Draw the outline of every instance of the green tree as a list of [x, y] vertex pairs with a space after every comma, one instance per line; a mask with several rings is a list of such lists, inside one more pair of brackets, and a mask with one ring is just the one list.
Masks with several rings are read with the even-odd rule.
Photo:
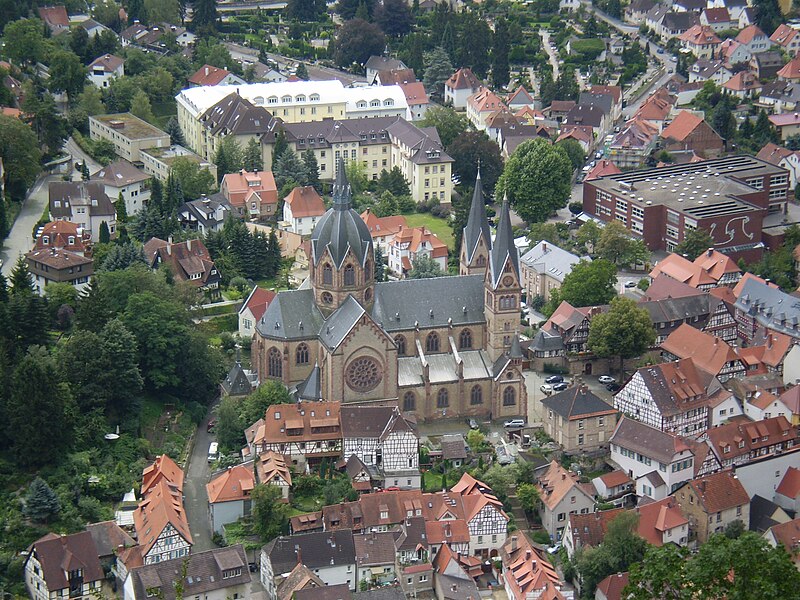
[[586, 157], [582, 146], [577, 140], [571, 139], [565, 139], [557, 143], [557, 145], [564, 149], [571, 162], [574, 169], [578, 169], [584, 164]]
[[321, 17], [325, 9], [325, 3], [319, 0], [289, 0], [284, 11], [286, 19], [290, 21], [294, 20], [304, 22], [315, 22]]
[[779, 137], [771, 124], [765, 111], [763, 109], [759, 112], [753, 131], [753, 140], [759, 148], [768, 142], [777, 142]]
[[304, 62], [300, 62], [295, 74], [297, 78], [307, 82], [310, 78], [307, 68]]
[[21, 19], [8, 23], [3, 30], [3, 37], [5, 42], [4, 53], [15, 63], [25, 65], [43, 61], [52, 47], [52, 42], [44, 38], [45, 25], [41, 20], [34, 18], [32, 19]]
[[99, 243], [103, 244], [110, 242], [110, 231], [108, 225], [106, 221], [101, 221], [99, 232]]
[[593, 252], [600, 238], [602, 231], [598, 224], [594, 220], [589, 220], [578, 228], [576, 238], [577, 243], [586, 248], [591, 248]]
[[149, 97], [143, 90], [138, 90], [133, 96], [131, 100], [130, 111], [132, 114], [150, 123], [155, 121]]
[[238, 172], [243, 168], [244, 158], [243, 150], [233, 136], [226, 136], [220, 144], [216, 153], [214, 162], [217, 166], [217, 172], [218, 180], [221, 181], [225, 174]]
[[102, 93], [99, 88], [93, 86], [86, 86], [77, 98], [77, 106], [81, 109], [89, 116], [93, 116], [99, 114], [104, 114], [106, 110], [102, 100]]
[[503, 171], [503, 161], [498, 144], [491, 140], [486, 133], [477, 131], [466, 131], [454, 139], [447, 148], [448, 154], [453, 158], [452, 171], [459, 177], [462, 184], [471, 185], [475, 182], [479, 164], [480, 166], [481, 182], [486, 190], [493, 190]]
[[707, 230], [699, 228], [691, 230], [686, 233], [683, 241], [674, 248], [674, 253], [685, 256], [688, 260], [693, 261], [708, 249], [713, 248], [715, 243], [713, 238]]
[[252, 517], [254, 528], [263, 541], [267, 542], [287, 532], [290, 512], [290, 505], [282, 501], [281, 489], [273, 485], [258, 484], [251, 493], [252, 511]]
[[48, 283], [45, 288], [45, 295], [52, 322], [56, 323], [59, 309], [66, 305], [74, 312], [77, 308], [78, 302], [78, 293], [75, 287], [68, 283]]
[[480, 430], [476, 429], [472, 429], [467, 433], [466, 440], [468, 445], [473, 452], [478, 452], [482, 448], [485, 443], [485, 436]]
[[214, 28], [218, 19], [218, 15], [216, 5], [216, 0], [193, 0], [193, 9], [192, 24], [197, 28], [199, 27]]
[[601, 233], [595, 250], [597, 255], [617, 265], [628, 265], [647, 262], [650, 254], [643, 241], [632, 237], [629, 232], [623, 224], [615, 220], [606, 224]]
[[420, 127], [435, 127], [441, 141], [445, 148], [449, 148], [455, 140], [465, 133], [469, 127], [469, 123], [465, 116], [457, 112], [451, 107], [445, 107], [433, 106], [427, 110], [423, 119], [418, 122]]
[[510, 77], [509, 58], [510, 47], [508, 31], [508, 25], [505, 19], [501, 18], [496, 20], [493, 42], [492, 53], [492, 80], [493, 86], [497, 89], [501, 89], [507, 85]]
[[143, 379], [139, 371], [136, 347], [136, 339], [120, 320], [115, 318], [107, 322], [101, 331], [99, 337], [100, 366], [96, 379], [99, 385], [107, 391], [105, 412], [110, 422], [123, 424], [132, 420], [138, 426]]
[[437, 261], [425, 255], [421, 255], [412, 262], [412, 268], [408, 275], [409, 279], [419, 279], [439, 277], [446, 275]]
[[227, 396], [222, 399], [217, 410], [217, 422], [215, 433], [223, 452], [227, 453], [239, 450], [245, 442], [244, 435], [244, 431], [245, 425], [241, 422], [239, 401], [233, 397]]
[[355, 64], [362, 68], [371, 55], [382, 55], [385, 45], [385, 39], [380, 27], [359, 18], [356, 18], [346, 22], [340, 27], [333, 45], [333, 54], [336, 64], [345, 68]]
[[425, 55], [425, 69], [423, 81], [426, 89], [432, 94], [440, 98], [444, 98], [444, 84], [453, 73], [453, 66], [447, 53], [441, 46], [435, 48], [430, 52]]
[[163, 23], [176, 24], [180, 22], [180, 8], [178, 0], [144, 0], [144, 6], [149, 22], [155, 24]]
[[277, 131], [273, 148], [271, 169], [274, 170], [276, 164], [280, 157], [289, 149], [284, 129], [280, 128]]
[[267, 409], [274, 404], [283, 404], [291, 402], [291, 397], [285, 387], [278, 382], [271, 380], [267, 380], [241, 402], [241, 421], [245, 427], [248, 427], [260, 419], [264, 417]]
[[529, 223], [546, 220], [551, 214], [565, 205], [571, 190], [572, 166], [569, 158], [563, 149], [552, 145], [543, 139], [539, 138], [522, 143], [506, 163], [503, 173], [497, 182], [496, 193], [497, 197], [506, 194], [514, 209], [521, 218]]
[[386, 280], [386, 273], [385, 275], [386, 268], [385, 257], [384, 259], [383, 252], [378, 244], [375, 247], [375, 266], [374, 273], [376, 282], [381, 282]]
[[313, 149], [310, 148], [303, 152], [302, 157], [306, 172], [305, 184], [314, 187], [318, 192], [321, 191], [321, 185], [319, 175], [319, 169], [317, 160]]
[[354, 18], [359, 9], [363, 6], [366, 13], [366, 18], [369, 18], [372, 14], [376, 4], [377, 4], [377, 0], [339, 0], [335, 7], [335, 11], [340, 15], [343, 20], [349, 20]]
[[778, 0], [757, 0], [754, 2], [756, 17], [756, 24], [764, 31], [774, 31], [783, 21], [783, 15]]
[[591, 322], [589, 335], [587, 343], [590, 350], [598, 356], [603, 357], [619, 357], [621, 372], [623, 360], [639, 356], [655, 344], [656, 333], [648, 312], [643, 308], [639, 308], [633, 300], [623, 297], [617, 297], [612, 300], [610, 309], [606, 312], [594, 316]]
[[249, 140], [249, 141], [244, 151], [243, 160], [243, 168], [248, 171], [252, 172], [259, 171], [263, 171], [263, 162], [260, 144], [253, 138]]
[[50, 78], [48, 82], [49, 89], [53, 92], [64, 92], [68, 96], [69, 100], [74, 100], [83, 89], [86, 81], [87, 71], [76, 54], [70, 51], [59, 51], [54, 53], [50, 60]]
[[387, 35], [396, 37], [408, 34], [411, 30], [414, 22], [410, 7], [405, 0], [384, 0], [376, 6], [374, 13], [374, 20]]
[[608, 304], [616, 295], [616, 287], [617, 279], [615, 266], [607, 260], [599, 259], [591, 262], [583, 260], [573, 266], [571, 272], [565, 277], [558, 294], [560, 300], [564, 300], [576, 307], [594, 306]]
[[27, 188], [32, 185], [40, 171], [41, 154], [36, 134], [28, 125], [16, 118], [0, 115], [0, 157], [3, 161], [6, 186], [6, 193], [21, 199], [24, 195]]
[[201, 167], [199, 164], [184, 157], [179, 157], [173, 161], [171, 168], [171, 174], [180, 185], [183, 194], [186, 199], [193, 200], [212, 193], [217, 187], [215, 179], [212, 173], [205, 167]]
[[302, 159], [293, 151], [287, 151], [281, 155], [277, 162], [273, 162], [273, 172], [278, 190], [282, 190], [284, 186], [291, 182], [301, 186], [306, 185], [308, 174], [308, 170], [306, 165]]
[[173, 115], [168, 121], [164, 131], [170, 136], [171, 143], [177, 145], [186, 146], [186, 142], [179, 125], [177, 118]]
[[712, 116], [711, 123], [712, 128], [726, 141], [731, 140], [736, 132], [736, 121], [729, 106], [727, 101], [723, 101], [718, 103], [714, 109]]
[[540, 497], [538, 490], [535, 485], [528, 483], [522, 483], [517, 486], [517, 497], [523, 509], [528, 513], [532, 513], [536, 511], [539, 505]]
[[28, 488], [25, 498], [24, 514], [34, 522], [45, 524], [54, 519], [58, 516], [61, 510], [60, 502], [58, 497], [52, 489], [44, 480], [37, 476], [31, 483]]

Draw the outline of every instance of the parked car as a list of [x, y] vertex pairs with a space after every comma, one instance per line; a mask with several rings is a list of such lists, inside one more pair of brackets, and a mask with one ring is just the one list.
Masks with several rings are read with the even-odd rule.
[[473, 418], [466, 419], [470, 429], [475, 430], [479, 429], [479, 426], [477, 422], [474, 418]]
[[517, 429], [525, 427], [526, 423], [524, 419], [512, 419], [504, 422], [504, 428], [509, 429]]
[[627, 281], [624, 283], [624, 287], [627, 288], [635, 288], [637, 285], [637, 283], [638, 282], [630, 280], [632, 281]]
[[563, 382], [564, 381], [564, 377], [560, 375], [550, 375], [552, 376], [548, 376], [545, 380], [545, 383], [551, 384]]
[[606, 389], [611, 392], [614, 393], [620, 390], [622, 386], [620, 384], [616, 383], [611, 383], [606, 385]]
[[554, 554], [558, 552], [561, 548], [562, 547], [562, 543], [560, 541], [555, 544], [554, 545], [547, 548], [547, 552], [550, 554]]
[[608, 375], [602, 375], [598, 377], [598, 381], [602, 384], [608, 384], [615, 383], [615, 379], [612, 377]]
[[553, 391], [558, 392], [566, 390], [570, 386], [565, 382], [561, 382], [554, 384], [552, 387]]
[[596, 151], [595, 158], [598, 159], [602, 159], [603, 157], [603, 153], [602, 151], [598, 151], [597, 153]]
[[546, 394], [549, 394], [553, 392], [553, 386], [549, 384], [542, 384], [540, 387], [540, 391], [541, 391]]

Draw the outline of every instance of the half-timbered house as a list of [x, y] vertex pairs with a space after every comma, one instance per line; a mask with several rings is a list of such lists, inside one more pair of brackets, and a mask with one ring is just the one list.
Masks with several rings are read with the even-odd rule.
[[740, 423], [738, 422], [730, 423], [711, 429], [707, 433], [710, 446], [723, 468], [739, 466], [769, 455], [773, 455], [790, 449], [800, 444], [800, 437], [797, 431], [785, 417], [781, 416], [755, 422]]
[[723, 382], [733, 377], [742, 377], [746, 374], [747, 370], [744, 362], [734, 349], [723, 340], [684, 323], [674, 331], [661, 345], [663, 359], [669, 361], [692, 358], [695, 366], [713, 375]]
[[640, 368], [614, 397], [614, 405], [616, 409], [630, 417], [662, 431], [687, 436], [700, 436], [708, 429], [708, 410], [707, 393], [719, 390], [719, 382], [709, 374], [696, 367], [692, 359], [688, 358], [673, 362]]

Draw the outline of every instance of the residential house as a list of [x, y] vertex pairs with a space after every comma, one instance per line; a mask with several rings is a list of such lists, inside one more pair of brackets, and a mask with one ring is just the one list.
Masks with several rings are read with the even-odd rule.
[[702, 544], [707, 541], [711, 534], [723, 532], [728, 525], [734, 521], [741, 521], [747, 530], [749, 526], [750, 497], [733, 472], [728, 470], [691, 480], [676, 490], [672, 495], [683, 513], [689, 520], [690, 539]]
[[376, 216], [369, 207], [360, 215], [372, 235], [373, 242], [376, 248], [380, 248], [385, 257], [389, 251], [389, 243], [398, 232], [403, 228], [407, 228], [407, 222], [405, 217], [401, 215], [397, 215], [382, 217]]
[[94, 115], [89, 117], [89, 132], [92, 140], [107, 140], [113, 144], [117, 155], [133, 163], [138, 163], [142, 162], [140, 154], [141, 150], [152, 148], [162, 148], [170, 146], [170, 138], [168, 134], [130, 113], [118, 113], [114, 114]]
[[69, 30], [70, 21], [66, 9], [64, 5], [57, 5], [55, 6], [38, 7], [37, 10], [39, 17], [48, 27], [52, 35], [57, 36]]
[[754, 531], [763, 534], [771, 527], [778, 524], [791, 521], [791, 518], [784, 509], [777, 504], [759, 495], [751, 496], [750, 509], [750, 531]]
[[[251, 590], [251, 576], [245, 551], [241, 544], [195, 553], [187, 557], [146, 565], [132, 569], [128, 572], [123, 588], [123, 600], [144, 600], [155, 597], [171, 600], [182, 598], [202, 597], [207, 600], [222, 600], [253, 597]], [[184, 573], [181, 578], [177, 580], [177, 573]], [[180, 580], [180, 593], [177, 585]]]
[[184, 242], [174, 243], [171, 237], [166, 241], [159, 238], [152, 238], [145, 243], [144, 248], [145, 258], [148, 264], [152, 269], [156, 269], [163, 264], [167, 266], [176, 280], [188, 282], [213, 296], [218, 294], [221, 276], [207, 248], [201, 239], [188, 239]]
[[769, 141], [757, 154], [757, 158], [786, 169], [789, 175], [789, 186], [793, 189], [800, 180], [800, 155], [796, 152], [780, 146]]
[[372, 83], [377, 80], [379, 73], [386, 71], [397, 70], [404, 70], [409, 68], [401, 60], [389, 57], [371, 55], [365, 64], [367, 82]]
[[664, 88], [659, 88], [642, 103], [633, 118], [649, 122], [658, 128], [659, 133], [663, 130], [671, 113], [673, 107], [676, 101], [676, 97], [671, 94]]
[[251, 515], [251, 502], [250, 495], [255, 485], [255, 477], [252, 466], [240, 464], [213, 475], [210, 481], [206, 485], [210, 523], [213, 531], [222, 534], [224, 525], [235, 522], [240, 518]]
[[455, 109], [459, 110], [466, 109], [469, 97], [478, 92], [482, 85], [480, 81], [467, 66], [455, 72], [444, 84], [444, 97], [445, 103], [450, 103]]
[[[569, 112], [566, 116], [563, 122], [564, 127], [572, 125], [587, 127], [591, 127], [593, 139], [598, 139], [604, 136], [610, 123], [609, 113], [605, 109], [598, 101], [585, 104], [576, 104]], [[595, 99], [590, 94], [590, 100]]]
[[[568, 524], [568, 514], [586, 514], [594, 511], [593, 489], [588, 483], [586, 487], [579, 483], [578, 475], [567, 470], [554, 460], [549, 465], [544, 473], [538, 477], [536, 484], [542, 504], [543, 509], [541, 513], [542, 525], [553, 540], [561, 539]], [[587, 487], [593, 490], [588, 492]]]
[[609, 525], [614, 519], [625, 511], [621, 508], [616, 508], [585, 514], [570, 514], [568, 518], [568, 525], [561, 542], [567, 553], [571, 560], [577, 551], [589, 547], [596, 547], [601, 544], [606, 533]]
[[238, 314], [239, 324], [238, 330], [241, 337], [246, 339], [251, 337], [255, 328], [269, 305], [276, 296], [274, 291], [255, 286], [246, 299], [239, 310]]
[[124, 202], [127, 216], [132, 216], [138, 213], [148, 202], [151, 194], [149, 184], [150, 176], [135, 167], [128, 161], [121, 159], [117, 159], [101, 169], [92, 176], [92, 180], [101, 182], [109, 199], [114, 203], [121, 198]]
[[52, 248], [62, 249], [79, 255], [89, 257], [92, 253], [91, 233], [68, 221], [56, 221], [45, 224], [37, 234], [34, 247], [35, 250], [51, 249]]
[[[294, 465], [316, 464], [324, 458], [332, 458], [342, 456], [342, 437], [339, 416], [340, 404], [337, 400], [328, 402], [299, 402], [294, 404], [274, 405], [268, 408], [264, 418], [244, 430], [251, 457], [267, 450], [273, 450], [289, 458]], [[307, 353], [308, 349], [298, 347], [298, 351]]]
[[764, 52], [769, 51], [773, 44], [772, 40], [756, 25], [749, 25], [740, 31], [736, 37], [736, 41], [747, 46], [752, 55]]
[[735, 28], [738, 22], [733, 22], [730, 16], [729, 10], [723, 6], [718, 8], [706, 8], [700, 13], [699, 22], [700, 25], [709, 27], [715, 32], [722, 31], [728, 29]]
[[800, 86], [797, 82], [783, 81], [778, 80], [764, 85], [760, 96], [757, 101], [758, 105], [763, 107], [769, 112], [777, 114], [794, 111], [800, 102]]
[[796, 56], [783, 66], [777, 73], [778, 79], [784, 81], [796, 81], [800, 80], [800, 57]]
[[645, 13], [644, 21], [645, 26], [656, 34], [656, 36], [661, 37], [662, 26], [665, 16], [670, 8], [663, 4], [657, 3]]
[[730, 66], [742, 64], [749, 64], [754, 55], [750, 51], [747, 45], [730, 38], [723, 41], [720, 47], [720, 55], [718, 58], [723, 60], [726, 65]]
[[640, 368], [614, 397], [614, 406], [620, 411], [650, 426], [665, 432], [683, 435], [701, 435], [708, 427], [707, 390], [713, 380], [713, 376], [696, 367], [691, 357], [674, 362]]
[[113, 520], [94, 523], [87, 524], [86, 529], [92, 537], [103, 572], [119, 576], [123, 569], [118, 568], [118, 560], [120, 555], [127, 551], [136, 551], [136, 541]]
[[785, 472], [779, 484], [775, 490], [774, 499], [776, 504], [786, 510], [796, 514], [800, 511], [800, 470], [796, 467], [789, 467]]
[[281, 492], [281, 496], [284, 501], [288, 500], [290, 490], [292, 483], [292, 478], [290, 470], [287, 465], [284, 456], [272, 450], [267, 450], [256, 457], [255, 462], [255, 467], [256, 479], [259, 484], [276, 486]]
[[[447, 520], [431, 521], [425, 523], [425, 537], [430, 549], [430, 555], [438, 558], [441, 551], [445, 553], [444, 559], [452, 557], [454, 552], [458, 559], [464, 558], [469, 559], [478, 557], [471, 557], [469, 552], [470, 536], [469, 528], [463, 519], [445, 519]], [[470, 570], [471, 566], [466, 567]]]
[[96, 242], [100, 240], [100, 233], [104, 222], [111, 237], [116, 237], [116, 210], [113, 202], [106, 193], [104, 184], [100, 181], [78, 182], [72, 182], [54, 181], [49, 183], [49, 217], [51, 221], [69, 221], [76, 224], [80, 228], [91, 233], [92, 240]]
[[599, 498], [606, 500], [619, 498], [631, 492], [634, 492], [634, 482], [624, 471], [616, 470], [591, 479]]
[[25, 254], [26, 265], [34, 280], [34, 286], [39, 295], [44, 295], [47, 285], [54, 283], [68, 283], [81, 292], [87, 289], [94, 272], [93, 267], [93, 259], [71, 251], [54, 247], [34, 249]]
[[622, 600], [624, 589], [628, 586], [629, 576], [628, 572], [611, 574], [599, 582], [595, 594], [595, 600]]
[[93, 19], [89, 18], [79, 23], [79, 27], [87, 32], [90, 40], [94, 39], [105, 31], [111, 31], [111, 29], [99, 23]]
[[[780, 396], [782, 403], [790, 409], [792, 413], [791, 422], [794, 426], [800, 425], [800, 387], [796, 382], [792, 381], [791, 384]], [[795, 352], [795, 348], [793, 345], [791, 352]], [[788, 382], [784, 381], [785, 385]]]
[[694, 365], [699, 368], [724, 382], [733, 377], [743, 377], [747, 371], [744, 362], [734, 349], [721, 339], [684, 323], [671, 334], [667, 338], [661, 345], [663, 359], [673, 361], [681, 359], [692, 359]]
[[709, 445], [717, 457], [723, 468], [734, 467], [748, 463], [765, 456], [779, 454], [800, 445], [800, 437], [796, 430], [784, 416], [778, 416], [755, 422], [733, 422], [711, 429], [707, 432]]
[[[241, 96], [237, 86], [236, 91], [229, 93], [193, 119], [186, 119], [180, 126], [188, 145], [206, 160], [214, 161], [224, 138], [232, 137], [243, 149], [252, 141], [261, 144], [263, 137], [273, 141], [279, 121], [265, 108]], [[262, 144], [262, 164], [272, 164], [271, 145]], [[199, 89], [206, 90], [213, 89], [205, 86]], [[222, 90], [230, 89], [223, 85]]]
[[398, 487], [402, 489], [420, 489], [421, 485], [419, 467], [419, 437], [414, 423], [405, 418], [397, 407], [353, 406], [341, 407], [340, 416], [342, 443], [342, 456], [346, 461], [354, 454], [368, 468], [374, 465], [379, 477], [381, 488]]
[[434, 509], [441, 519], [445, 518], [449, 510], [444, 504], [452, 504], [452, 496], [459, 495], [463, 509], [463, 518], [467, 523], [470, 535], [470, 553], [485, 560], [492, 556], [505, 543], [509, 518], [503, 509], [503, 505], [497, 498], [488, 485], [472, 477], [468, 473], [464, 473], [460, 479], [450, 490], [449, 494], [443, 494], [436, 498], [444, 502]]
[[482, 573], [482, 563], [480, 558], [456, 553], [445, 543], [432, 562], [434, 583], [434, 589], [437, 599], [446, 600], [478, 600], [481, 596], [473, 576], [478, 578]]
[[275, 589], [275, 595], [267, 598], [275, 598], [278, 600], [294, 600], [296, 593], [304, 592], [308, 590], [319, 590], [326, 587], [324, 582], [302, 563], [298, 562], [291, 572], [287, 574]]
[[64, 597], [84, 599], [88, 599], [96, 595], [102, 595], [105, 577], [96, 545], [92, 536], [88, 531], [67, 535], [49, 533], [36, 541], [29, 547], [24, 565], [25, 584], [29, 595], [33, 600], [47, 600]]
[[396, 581], [394, 532], [368, 532], [353, 535], [357, 572], [356, 577], [360, 587], [364, 581], [369, 585], [386, 585]]
[[[620, 420], [610, 440], [611, 454], [611, 461], [622, 469], [631, 479], [636, 481], [637, 496], [660, 500], [678, 488], [682, 483], [719, 466], [713, 456], [708, 458], [708, 448], [671, 433], [664, 432], [624, 415]], [[651, 484], [646, 476], [654, 472], [663, 483], [663, 493]]]
[[625, 123], [620, 132], [615, 135], [608, 148], [608, 155], [613, 163], [620, 168], [639, 167], [652, 152], [658, 138], [659, 128], [644, 119], [635, 118]]
[[575, 385], [570, 388], [542, 399], [545, 431], [568, 453], [594, 452], [608, 447], [608, 440], [616, 427], [617, 413], [615, 409], [588, 389], [586, 385]]
[[478, 91], [471, 95], [467, 100], [467, 118], [478, 131], [486, 131], [486, 119], [493, 113], [498, 110], [507, 109], [507, 107], [500, 97], [487, 87], [481, 87]]
[[357, 590], [358, 582], [355, 547], [352, 529], [342, 529], [337, 531], [280, 536], [269, 542], [262, 548], [260, 556], [260, 581], [267, 592], [268, 598], [275, 598], [277, 588], [285, 576], [291, 572], [299, 562], [304, 565], [327, 586], [346, 584], [351, 591]]
[[590, 180], [595, 179], [609, 175], [621, 174], [622, 172], [615, 163], [607, 159], [601, 159], [596, 162], [596, 164], [586, 175], [585, 180]]
[[[623, 100], [622, 93], [622, 89], [620, 86], [602, 85], [592, 85], [588, 90], [589, 95], [602, 96], [606, 95], [611, 96], [612, 101], [610, 113], [611, 121], [613, 122], [618, 120], [622, 115], [622, 104]], [[582, 102], [579, 98], [579, 103], [583, 103]]]
[[556, 139], [556, 143], [569, 139], [574, 140], [579, 143], [585, 154], [590, 154], [594, 146], [595, 138], [595, 133], [592, 125], [569, 125], [563, 124], [561, 130], [561, 132]]
[[689, 324], [698, 329], [703, 329], [709, 320], [712, 309], [711, 302], [712, 298], [709, 294], [697, 293], [692, 295], [654, 300], [641, 299], [639, 303], [640, 308], [647, 309], [656, 332], [655, 346], [660, 346], [679, 327], [683, 324]]
[[173, 166], [177, 161], [194, 163], [200, 171], [207, 170], [215, 183], [217, 179], [217, 169], [216, 165], [181, 145], [173, 144], [165, 147], [142, 149], [139, 155], [145, 173], [158, 179], [162, 182], [166, 182], [173, 170]]
[[700, 25], [694, 25], [678, 36], [682, 47], [688, 49], [692, 54], [698, 58], [710, 58], [717, 56], [722, 40], [716, 35], [711, 27]]
[[576, 102], [571, 100], [553, 100], [550, 106], [545, 110], [544, 114], [552, 120], [559, 124], [563, 123], [566, 116], [576, 105]]
[[88, 77], [92, 84], [101, 89], [108, 88], [112, 79], [124, 76], [124, 59], [114, 55], [106, 54], [97, 58], [88, 65]]
[[658, 29], [657, 33], [664, 41], [674, 38], [679, 38], [684, 35], [694, 27], [701, 27], [699, 24], [700, 19], [699, 15], [693, 12], [679, 11], [673, 10], [665, 13]]
[[[752, 276], [743, 279], [733, 291], [736, 295], [735, 308], [736, 319], [739, 327], [739, 336], [744, 342], [749, 344], [754, 338], [759, 327], [765, 327], [773, 331], [785, 334], [795, 340], [800, 339], [800, 308], [795, 307], [794, 297], [781, 291], [775, 284], [769, 284], [759, 278]], [[788, 179], [788, 174], [784, 176]]]
[[321, 197], [313, 186], [297, 186], [284, 198], [283, 213], [283, 221], [291, 232], [306, 236], [311, 234], [316, 226], [317, 222], [327, 210]]
[[581, 258], [547, 241], [541, 241], [521, 257], [520, 261], [522, 272], [523, 284], [528, 300], [540, 295], [545, 301], [549, 300], [553, 290], [560, 289], [565, 277], [571, 272], [573, 266], [579, 262]]
[[509, 600], [526, 600], [534, 598], [560, 600], [573, 600], [575, 596], [573, 591], [565, 589], [563, 584], [554, 566], [534, 547], [523, 532], [519, 531], [513, 533], [499, 551], [499, 555], [502, 565], [502, 581], [504, 589]]
[[251, 394], [258, 386], [258, 378], [257, 373], [243, 368], [239, 359], [237, 350], [237, 358], [220, 385], [223, 394], [227, 396], [245, 396]]
[[795, 57], [800, 49], [800, 32], [796, 29], [786, 24], [780, 24], [770, 37], [769, 40], [776, 44], [785, 50], [790, 57]]
[[400, 82], [397, 84], [402, 90], [405, 95], [411, 121], [419, 121], [425, 117], [427, 110], [430, 105], [430, 101], [428, 95], [422, 82], [414, 81], [409, 81], [405, 82]]
[[722, 57], [715, 59], [698, 59], [689, 69], [689, 83], [711, 81], [720, 86], [727, 82], [733, 76], [733, 72], [726, 62]]
[[778, 395], [765, 390], [757, 389], [743, 404], [744, 414], [754, 422], [758, 422], [780, 416], [786, 418], [789, 423], [791, 423], [793, 416], [791, 408], [786, 406]]
[[400, 277], [407, 277], [413, 267], [413, 263], [421, 257], [428, 258], [439, 265], [443, 272], [447, 270], [448, 247], [438, 237], [425, 227], [416, 227], [408, 228], [402, 227], [389, 243], [389, 250], [387, 263], [388, 269]]
[[736, 476], [751, 498], [757, 495], [777, 502], [775, 492], [779, 486], [782, 478], [789, 468], [797, 466], [800, 455], [800, 446], [794, 445], [791, 449], [785, 450], [779, 453], [771, 454], [756, 458], [750, 462], [733, 467]]
[[771, 546], [776, 547], [780, 545], [789, 553], [796, 567], [800, 568], [800, 528], [800, 517], [788, 522], [775, 525], [765, 532], [764, 537]]
[[265, 219], [274, 215], [278, 205], [277, 188], [272, 171], [258, 171], [250, 172], [242, 170], [238, 172], [226, 174], [221, 181], [220, 191], [240, 218], [259, 219]]
[[740, 71], [723, 84], [722, 88], [724, 92], [732, 95], [742, 100], [755, 97], [759, 94], [762, 87], [757, 75], [748, 71]]
[[757, 78], [762, 79], [772, 79], [777, 76], [777, 72], [784, 66], [783, 56], [780, 52], [774, 51], [770, 51], [753, 55], [749, 63], [750, 69]]
[[702, 117], [688, 111], [681, 111], [661, 133], [664, 149], [669, 152], [691, 150], [705, 157], [714, 157], [719, 155], [725, 147], [725, 142], [706, 122]]
[[525, 108], [536, 109], [537, 107], [533, 94], [527, 91], [524, 86], [519, 86], [516, 90], [509, 95], [506, 101], [508, 108], [515, 113], [520, 110]]
[[243, 79], [225, 69], [205, 64], [187, 79], [190, 87], [225, 85], [238, 85], [246, 83]]
[[715, 287], [724, 286], [732, 287], [738, 283], [742, 277], [742, 273], [736, 262], [727, 255], [710, 248], [699, 256], [692, 262], [680, 255], [673, 253], [657, 263], [649, 275], [653, 281], [661, 274], [665, 274], [676, 280], [703, 291], [709, 291]]
[[465, 464], [468, 457], [468, 447], [463, 435], [459, 433], [457, 434], [449, 434], [441, 436], [440, 445], [441, 460], [446, 461], [446, 464], [452, 465], [454, 468], [458, 468]]
[[624, 14], [624, 21], [627, 23], [639, 25], [644, 22], [647, 12], [658, 4], [653, 0], [633, 0], [625, 7]]
[[221, 231], [227, 219], [232, 216], [231, 207], [221, 194], [216, 194], [209, 198], [204, 196], [199, 199], [185, 202], [177, 209], [178, 220], [182, 228], [187, 231], [196, 231], [203, 237], [211, 232]]

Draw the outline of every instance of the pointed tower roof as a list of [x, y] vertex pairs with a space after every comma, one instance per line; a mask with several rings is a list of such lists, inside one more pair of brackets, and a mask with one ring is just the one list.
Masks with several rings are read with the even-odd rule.
[[308, 377], [296, 386], [296, 400], [309, 400], [314, 401], [322, 399], [321, 394], [321, 384], [320, 369], [318, 363], [315, 363], [315, 365]]
[[519, 334], [516, 332], [513, 338], [509, 356], [512, 359], [523, 359], [524, 357], [522, 352], [520, 343]]
[[518, 252], [514, 244], [513, 233], [510, 220], [510, 211], [507, 197], [504, 197], [495, 239], [492, 248], [490, 260], [490, 270], [491, 280], [493, 287], [497, 286], [503, 271], [506, 261], [510, 260], [515, 274], [519, 281], [520, 273]]
[[351, 201], [352, 191], [346, 173], [344, 160], [340, 157], [337, 162], [337, 171], [335, 180], [332, 191], [334, 206], [335, 210], [347, 210], [351, 208]]
[[480, 166], [478, 166], [478, 170], [468, 221], [466, 226], [463, 231], [463, 242], [466, 252], [466, 259], [467, 263], [471, 263], [481, 235], [483, 235], [488, 248], [491, 246], [491, 238], [489, 225], [487, 217], [484, 197], [482, 188], [480, 172]]

